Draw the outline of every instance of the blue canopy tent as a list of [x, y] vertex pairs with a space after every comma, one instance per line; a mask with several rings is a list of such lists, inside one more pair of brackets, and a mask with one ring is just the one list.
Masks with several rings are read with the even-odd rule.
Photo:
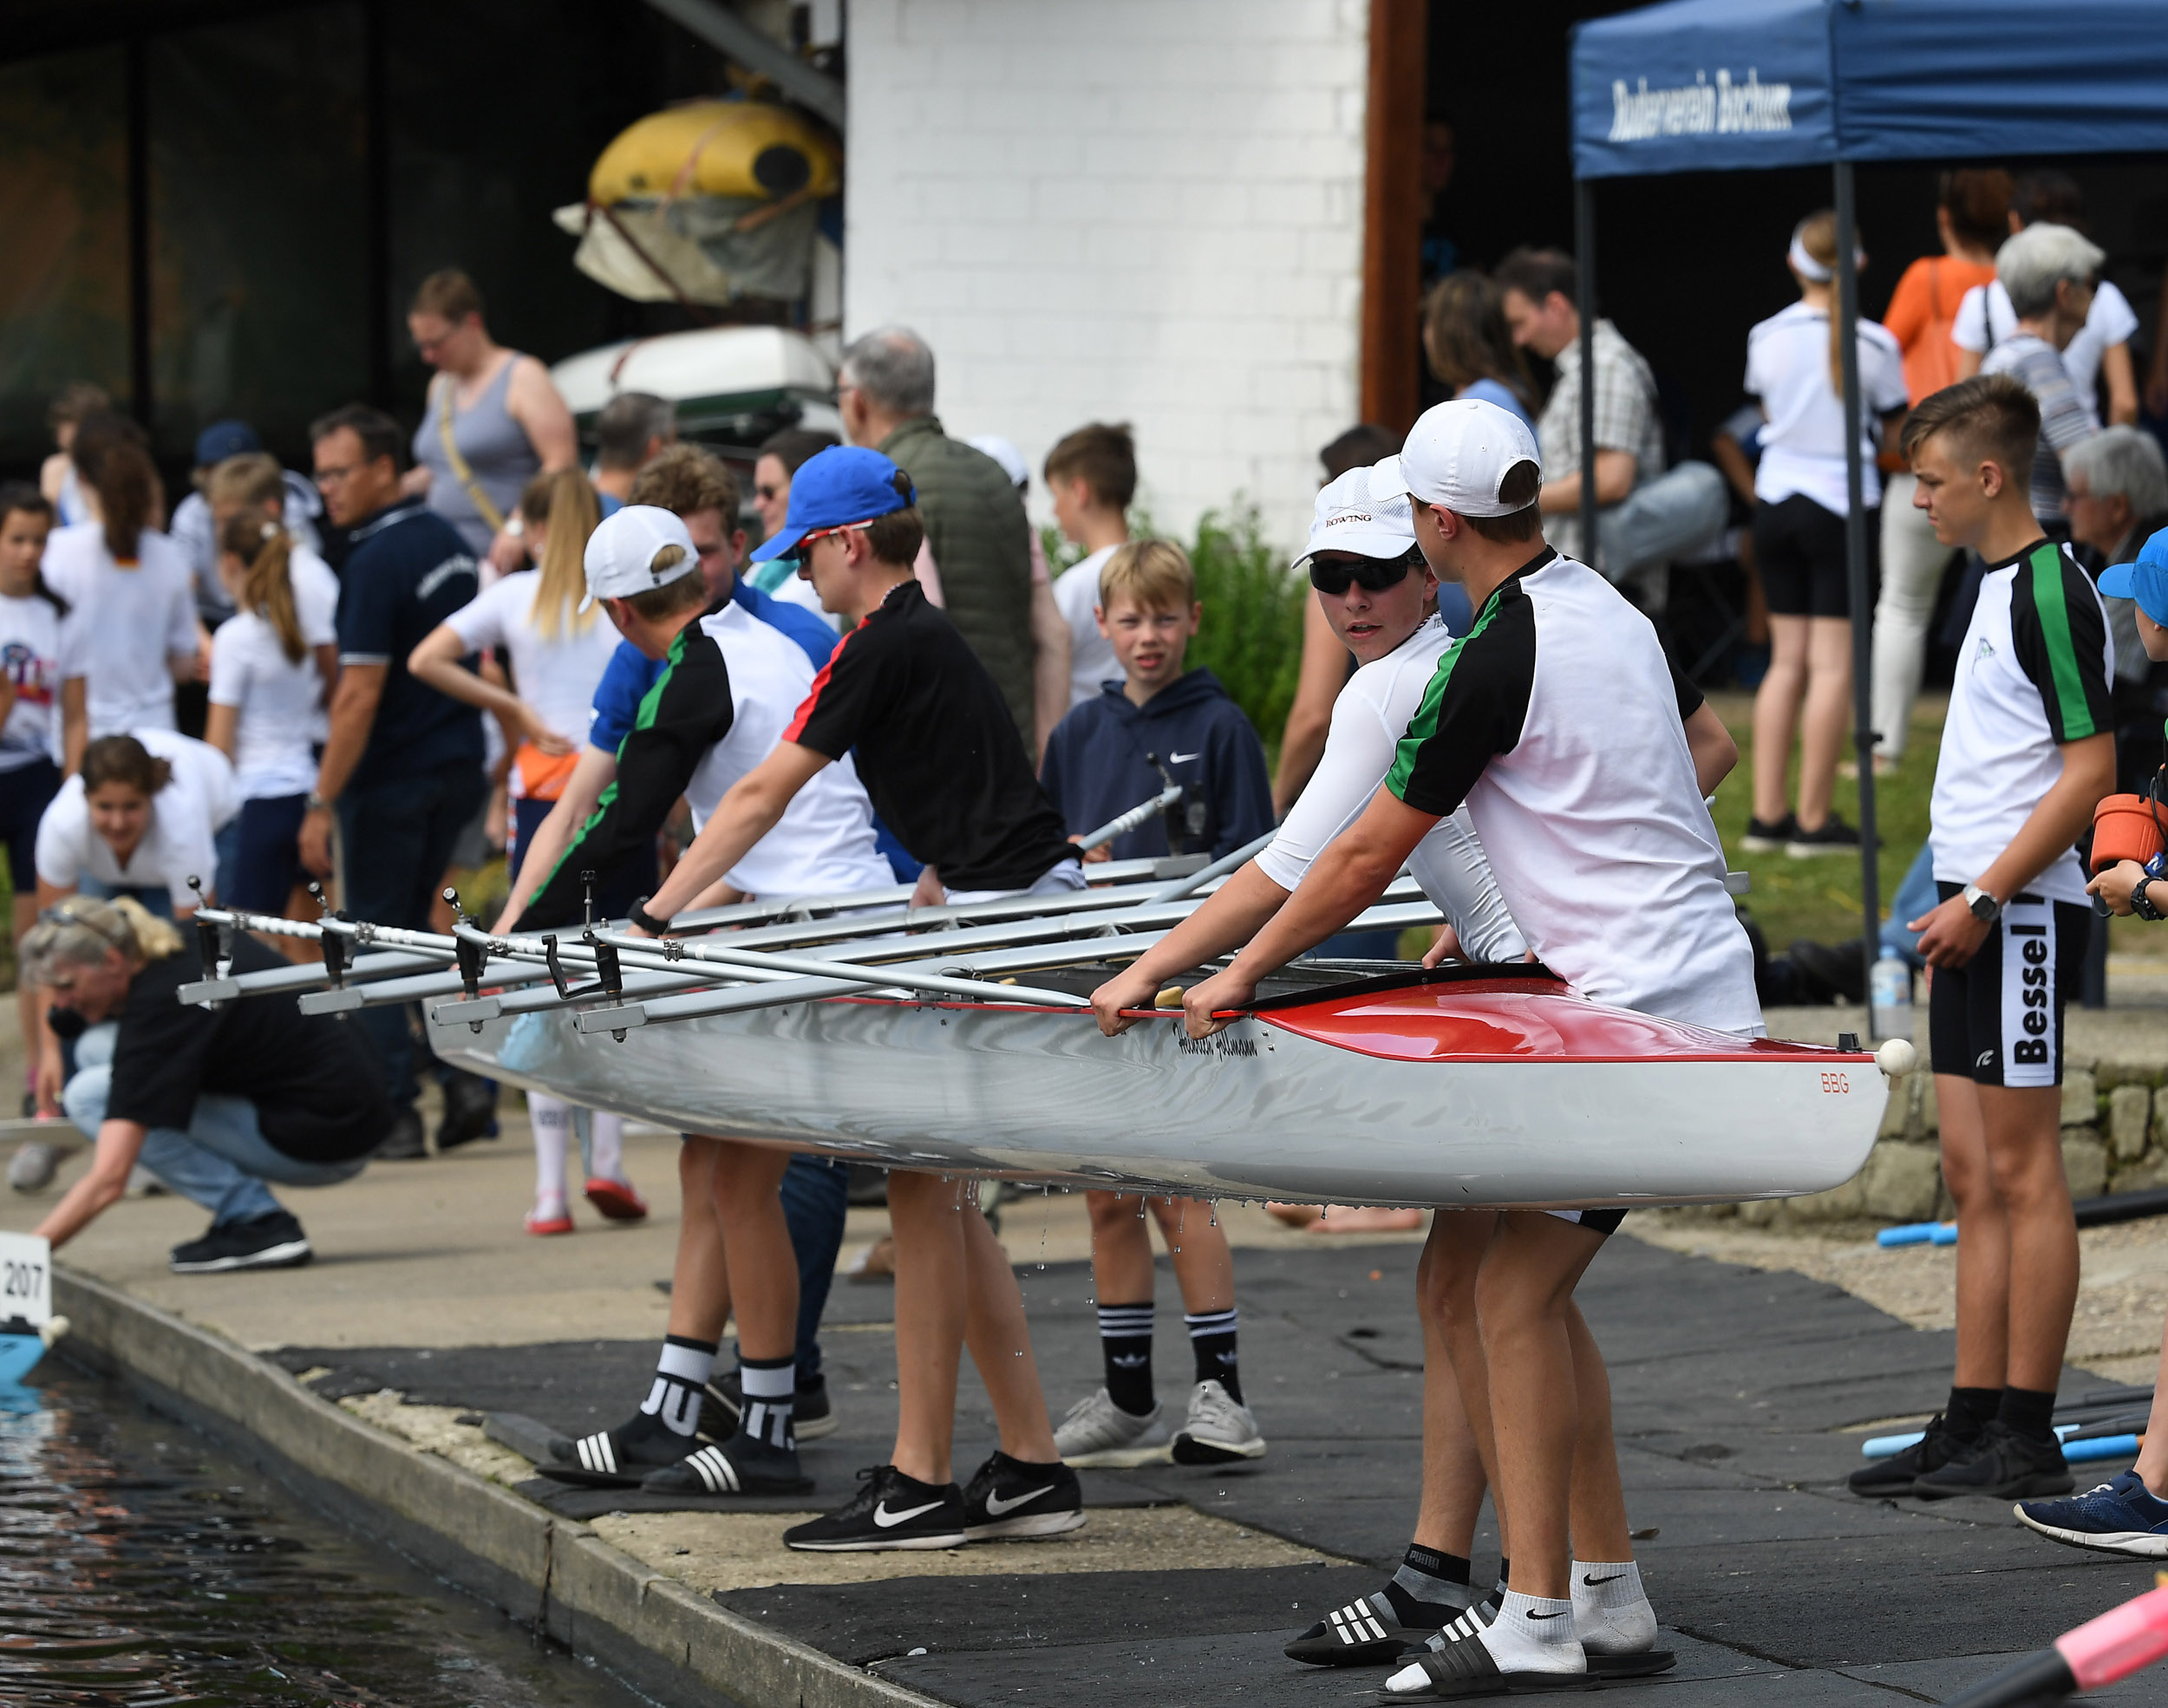
[[[1858, 239], [1853, 168], [1856, 162], [2009, 158], [2043, 154], [2168, 151], [2168, 16], [2158, 0], [2074, 0], [2048, 7], [2032, 0], [1671, 0], [1574, 28], [1570, 52], [1583, 374], [1591, 373], [1596, 290], [1593, 184], [1603, 178], [1825, 165], [1832, 167], [1839, 255], [1851, 254]], [[1871, 631], [1862, 479], [1855, 271], [1839, 267], [1839, 336], [1849, 449], [1848, 557], [1851, 598], [1866, 956], [1872, 962], [1879, 927], [1869, 673]], [[1595, 540], [1594, 387], [1581, 388], [1582, 538]]]

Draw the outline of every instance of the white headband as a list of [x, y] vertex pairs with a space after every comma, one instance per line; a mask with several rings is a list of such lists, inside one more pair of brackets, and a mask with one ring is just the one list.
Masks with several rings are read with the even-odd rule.
[[[1833, 271], [1815, 259], [1805, 248], [1799, 231], [1795, 230], [1791, 240], [1787, 256], [1789, 264], [1805, 280], [1818, 284], [1829, 284], [1833, 277]], [[1855, 247], [1855, 271], [1864, 267], [1865, 258], [1864, 250]]]

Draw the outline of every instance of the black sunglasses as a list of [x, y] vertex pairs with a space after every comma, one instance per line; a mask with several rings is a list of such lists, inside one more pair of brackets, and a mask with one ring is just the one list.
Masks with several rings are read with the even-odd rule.
[[1312, 556], [1308, 571], [1314, 589], [1332, 596], [1345, 596], [1352, 583], [1371, 592], [1382, 592], [1399, 585], [1422, 559], [1419, 547], [1401, 558], [1387, 560], [1354, 555], [1335, 555], [1329, 558]]

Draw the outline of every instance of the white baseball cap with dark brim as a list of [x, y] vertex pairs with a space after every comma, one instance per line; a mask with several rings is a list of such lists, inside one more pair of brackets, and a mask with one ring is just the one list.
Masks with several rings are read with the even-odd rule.
[[1489, 518], [1513, 513], [1527, 506], [1503, 503], [1499, 493], [1506, 473], [1522, 461], [1541, 465], [1540, 451], [1527, 425], [1509, 410], [1479, 399], [1456, 399], [1427, 410], [1411, 430], [1401, 453], [1377, 465], [1381, 486], [1467, 517]]
[[[625, 505], [604, 519], [589, 538], [583, 556], [587, 592], [578, 609], [584, 613], [600, 598], [624, 598], [668, 585], [698, 569], [698, 554], [683, 520], [669, 510], [650, 505]], [[656, 561], [671, 544], [682, 548], [682, 556], [660, 567]]]
[[1306, 548], [1295, 562], [1298, 566], [1320, 552], [1345, 552], [1378, 559], [1400, 559], [1417, 546], [1411, 502], [1404, 490], [1394, 491], [1393, 481], [1381, 475], [1385, 465], [1349, 469], [1319, 491]]

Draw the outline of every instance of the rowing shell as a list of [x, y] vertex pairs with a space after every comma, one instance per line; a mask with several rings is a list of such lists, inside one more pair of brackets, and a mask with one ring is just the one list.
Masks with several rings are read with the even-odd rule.
[[891, 1166], [1233, 1197], [1394, 1205], [1566, 1207], [1720, 1202], [1804, 1195], [1842, 1184], [1865, 1162], [1884, 1106], [1884, 1080], [1870, 1053], [1725, 1035], [1588, 1001], [1540, 968], [1420, 971], [1310, 988], [1262, 1001], [1212, 1039], [1189, 1040], [1178, 1016], [1158, 1011], [1110, 1040], [1086, 1013], [1047, 1007], [848, 997], [633, 1028], [622, 1038], [579, 1032], [565, 1009], [430, 1027], [437, 1053], [491, 1077], [682, 1131], [788, 1146]]

